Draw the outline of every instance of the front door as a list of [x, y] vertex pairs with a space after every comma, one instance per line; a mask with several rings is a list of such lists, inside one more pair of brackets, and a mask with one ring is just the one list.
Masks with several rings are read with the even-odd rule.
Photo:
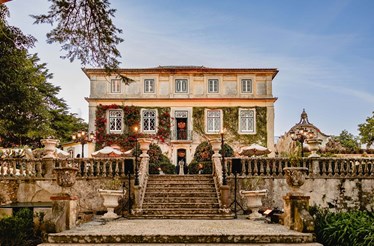
[[180, 170], [181, 171], [183, 168], [183, 173], [186, 174], [188, 173], [188, 171], [186, 159], [186, 149], [177, 149], [177, 165], [176, 170], [177, 174], [181, 174]]

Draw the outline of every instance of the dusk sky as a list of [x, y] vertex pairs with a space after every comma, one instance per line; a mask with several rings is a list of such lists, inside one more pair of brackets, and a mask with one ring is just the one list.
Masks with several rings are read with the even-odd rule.
[[[117, 27], [124, 30], [122, 36], [125, 40], [119, 47], [122, 54], [122, 68], [153, 67], [161, 65], [202, 65], [207, 67], [248, 68], [276, 68], [280, 70], [273, 82], [273, 95], [278, 98], [275, 104], [275, 135], [279, 136], [299, 121], [300, 115], [304, 107], [308, 114], [309, 120], [327, 134], [337, 135], [345, 129], [354, 134], [358, 134], [357, 125], [364, 122], [374, 109], [374, 89], [372, 76], [374, 71], [374, 0], [318, 0], [311, 1], [289, 0], [280, 1], [274, 0], [255, 1], [245, 0], [191, 0], [187, 1], [169, 0], [112, 0], [111, 7], [117, 9], [114, 21]], [[39, 54], [41, 61], [47, 63], [48, 70], [55, 75], [51, 83], [61, 87], [60, 97], [64, 98], [72, 111], [88, 121], [88, 103], [83, 99], [89, 95], [89, 79], [82, 73], [80, 61], [72, 62], [58, 58], [63, 55], [58, 44], [47, 44], [45, 35], [52, 28], [48, 24], [33, 25], [33, 19], [28, 15], [47, 13], [49, 4], [48, 0], [36, 0], [30, 1], [14, 0], [5, 4], [10, 8], [9, 24], [19, 27], [26, 34], [31, 34], [39, 40], [32, 52]]]

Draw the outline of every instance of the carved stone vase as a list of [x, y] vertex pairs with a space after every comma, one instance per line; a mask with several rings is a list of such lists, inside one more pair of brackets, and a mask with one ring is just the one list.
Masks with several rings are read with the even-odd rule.
[[304, 167], [287, 167], [282, 170], [285, 172], [285, 176], [286, 182], [289, 186], [291, 190], [291, 194], [299, 195], [302, 194], [300, 187], [305, 183], [307, 171], [308, 171], [308, 168]]
[[77, 168], [69, 167], [60, 167], [58, 168], [54, 168], [54, 173], [55, 171], [57, 179], [56, 177], [57, 184], [61, 187], [62, 187], [62, 193], [66, 193], [66, 189], [71, 187], [75, 184], [76, 180], [76, 175], [78, 170]]
[[253, 220], [258, 220], [263, 219], [263, 217], [258, 211], [262, 206], [262, 197], [264, 197], [268, 194], [266, 189], [263, 190], [256, 190], [252, 191], [240, 190], [239, 192], [242, 198], [244, 198], [246, 202], [247, 208], [251, 209], [252, 213], [246, 218]]
[[220, 155], [219, 156], [219, 151], [221, 148], [221, 140], [220, 138], [217, 138], [209, 140], [209, 142], [212, 146], [212, 147], [213, 153], [214, 151], [213, 157], [219, 157]]
[[307, 157], [319, 157], [321, 156], [317, 154], [318, 149], [319, 151], [319, 146], [322, 142], [322, 140], [318, 139], [308, 139], [307, 142], [308, 146], [309, 144], [309, 148], [311, 152], [311, 154]]
[[55, 158], [54, 152], [55, 154], [56, 147], [59, 143], [60, 141], [57, 139], [43, 139], [42, 138], [41, 143], [45, 146], [44, 149], [46, 153], [46, 155], [42, 158]]
[[115, 212], [114, 214], [114, 209], [119, 205], [118, 200], [126, 194], [126, 190], [122, 191], [123, 190], [113, 190], [99, 189], [98, 191], [101, 196], [103, 197], [104, 201], [103, 205], [107, 208], [107, 213], [104, 214], [102, 218], [107, 219], [115, 219], [119, 217]]

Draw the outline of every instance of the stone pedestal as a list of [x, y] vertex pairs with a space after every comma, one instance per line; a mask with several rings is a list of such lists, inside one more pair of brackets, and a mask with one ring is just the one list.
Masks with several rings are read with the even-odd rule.
[[136, 185], [135, 187], [134, 185], [134, 202], [132, 212], [132, 214], [138, 215], [142, 213], [142, 209], [140, 208], [141, 196], [140, 198], [141, 194], [141, 187]]
[[302, 195], [297, 195], [289, 193], [283, 197], [284, 201], [284, 207], [283, 222], [285, 226], [292, 230], [303, 232], [314, 232], [314, 221], [312, 216], [308, 213], [309, 205], [309, 201], [310, 197]]
[[227, 185], [222, 185], [220, 188], [221, 206], [222, 204], [221, 211], [221, 212], [226, 213], [230, 213], [231, 210], [229, 206], [230, 187]]
[[59, 194], [49, 197], [52, 201], [52, 221], [55, 226], [55, 231], [58, 232], [63, 232], [61, 231], [72, 229], [76, 227], [77, 211], [77, 205], [78, 197], [75, 196], [71, 196], [67, 194]]
[[219, 155], [219, 151], [221, 148], [221, 139], [218, 138], [214, 139], [209, 140], [210, 145], [211, 143], [212, 149], [214, 153], [212, 157], [221, 157], [220, 153]]

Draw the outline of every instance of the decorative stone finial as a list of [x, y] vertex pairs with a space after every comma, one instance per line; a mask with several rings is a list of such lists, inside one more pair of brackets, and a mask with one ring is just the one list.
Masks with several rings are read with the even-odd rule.
[[297, 124], [311, 124], [308, 119], [308, 116], [306, 112], [305, 113], [305, 109], [303, 109], [303, 112], [301, 114], [301, 118], [299, 123]]

